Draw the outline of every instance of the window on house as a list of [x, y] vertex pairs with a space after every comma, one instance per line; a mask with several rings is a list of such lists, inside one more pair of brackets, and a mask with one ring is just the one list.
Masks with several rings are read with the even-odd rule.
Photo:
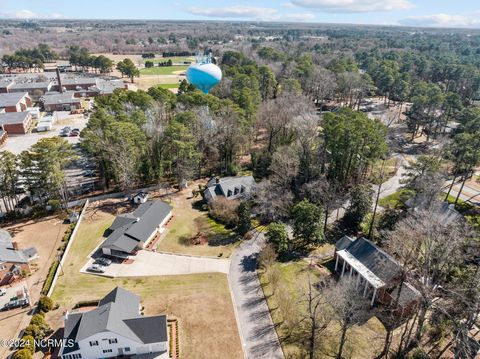
[[98, 344], [99, 346], [98, 341], [90, 341], [89, 344], [90, 342], [90, 346], [98, 346]]
[[227, 197], [228, 197], [232, 196], [232, 192], [233, 191], [229, 190], [227, 192]]
[[125, 347], [124, 350], [126, 352], [130, 352], [130, 347]]
[[109, 344], [113, 344], [118, 343], [118, 342], [117, 338], [113, 338], [115, 339], [109, 339]]
[[243, 185], [240, 190], [240, 193], [244, 193], [245, 192], [245, 188]]
[[111, 353], [114, 351], [111, 349], [107, 349], [103, 350], [103, 353]]
[[234, 192], [234, 193], [236, 196], [239, 192], [239, 188], [237, 187], [235, 187]]

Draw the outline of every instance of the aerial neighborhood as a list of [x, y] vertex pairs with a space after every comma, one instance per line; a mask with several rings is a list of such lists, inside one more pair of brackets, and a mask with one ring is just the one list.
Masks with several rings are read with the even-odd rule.
[[[114, 6], [88, 0], [72, 9], [59, 1], [52, 1], [59, 13], [46, 14], [47, 8], [19, 10], [33, 2], [3, 2], [0, 14], [0, 358], [22, 359], [41, 358], [80, 359], [128, 358], [149, 359], [327, 359], [474, 359], [480, 356], [480, 29], [473, 15], [430, 15], [419, 1], [288, 1], [284, 4], [246, 1], [187, 8], [186, 1], [172, 2], [179, 12], [173, 16], [167, 4], [139, 0], [148, 17], [164, 15], [165, 19], [142, 20], [132, 2]], [[466, 0], [459, 0], [459, 14], [477, 13]], [[434, 5], [446, 13], [451, 9], [440, 3]], [[371, 14], [386, 14], [385, 22]]]

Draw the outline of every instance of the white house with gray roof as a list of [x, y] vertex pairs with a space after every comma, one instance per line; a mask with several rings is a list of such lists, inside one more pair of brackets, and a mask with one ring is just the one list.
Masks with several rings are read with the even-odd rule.
[[168, 332], [166, 315], [150, 316], [143, 316], [140, 311], [140, 297], [124, 289], [117, 287], [99, 301], [97, 308], [85, 312], [79, 311], [65, 314], [64, 343], [58, 354], [63, 359], [95, 359], [125, 356], [133, 358], [146, 355], [150, 358], [166, 359], [169, 357], [168, 350]]
[[144, 248], [159, 233], [163, 232], [165, 225], [172, 216], [172, 207], [162, 201], [155, 200], [142, 203], [133, 213], [122, 214], [116, 217], [109, 229], [110, 233], [100, 247], [104, 255], [120, 257], [125, 258], [132, 254], [134, 254], [136, 250]]
[[246, 198], [250, 196], [253, 189], [255, 185], [255, 179], [251, 176], [239, 176], [235, 177], [213, 178], [208, 181], [207, 186], [204, 192], [204, 198], [209, 202], [221, 197], [228, 199], [228, 200]]

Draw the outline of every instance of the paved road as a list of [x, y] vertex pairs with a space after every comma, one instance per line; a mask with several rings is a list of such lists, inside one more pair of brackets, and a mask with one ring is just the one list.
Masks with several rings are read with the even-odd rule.
[[[399, 167], [394, 175], [385, 182], [382, 185], [379, 198], [380, 199], [384, 198], [394, 193], [399, 190], [402, 185], [400, 181], [402, 177], [406, 171], [405, 166], [409, 163], [402, 155], [398, 154], [396, 156], [399, 160]], [[331, 224], [336, 221], [342, 219], [345, 213], [345, 209], [349, 207], [349, 201], [347, 201], [339, 208], [331, 212], [327, 223]], [[373, 199], [373, 204], [375, 203], [378, 191], [378, 185], [372, 185], [372, 189], [374, 190]], [[412, 158], [414, 156], [409, 156]]]
[[[227, 274], [229, 270], [230, 261], [225, 259], [220, 259], [160, 253], [143, 250], [133, 257], [133, 262], [129, 264], [113, 263], [104, 269], [107, 271], [102, 275], [113, 277], [127, 277], [148, 276], [171, 275], [180, 275], [189, 274], [218, 272]], [[86, 268], [94, 261], [90, 259], [85, 266], [80, 271], [84, 273], [95, 274], [90, 272], [86, 272]]]
[[280, 345], [270, 314], [256, 271], [256, 257], [264, 244], [264, 239], [263, 234], [259, 233], [254, 239], [248, 241], [244, 241], [235, 252], [231, 258], [229, 282], [233, 297], [241, 339], [245, 354], [248, 359], [257, 359], [266, 358], [271, 359], [284, 358]]

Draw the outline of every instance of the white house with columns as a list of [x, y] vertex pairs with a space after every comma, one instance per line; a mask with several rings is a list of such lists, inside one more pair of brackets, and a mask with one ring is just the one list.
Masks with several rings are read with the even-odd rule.
[[[359, 291], [362, 291], [364, 297], [369, 297], [371, 306], [373, 306], [378, 302], [385, 303], [392, 303], [392, 295], [397, 289], [402, 269], [398, 262], [372, 242], [364, 238], [355, 239], [345, 236], [336, 242], [335, 251], [335, 271], [341, 277], [348, 276], [351, 278], [356, 278], [356, 285]], [[410, 307], [414, 302], [418, 301], [419, 293], [414, 287], [407, 283], [403, 283], [399, 303], [401, 313], [406, 313], [406, 309]]]

